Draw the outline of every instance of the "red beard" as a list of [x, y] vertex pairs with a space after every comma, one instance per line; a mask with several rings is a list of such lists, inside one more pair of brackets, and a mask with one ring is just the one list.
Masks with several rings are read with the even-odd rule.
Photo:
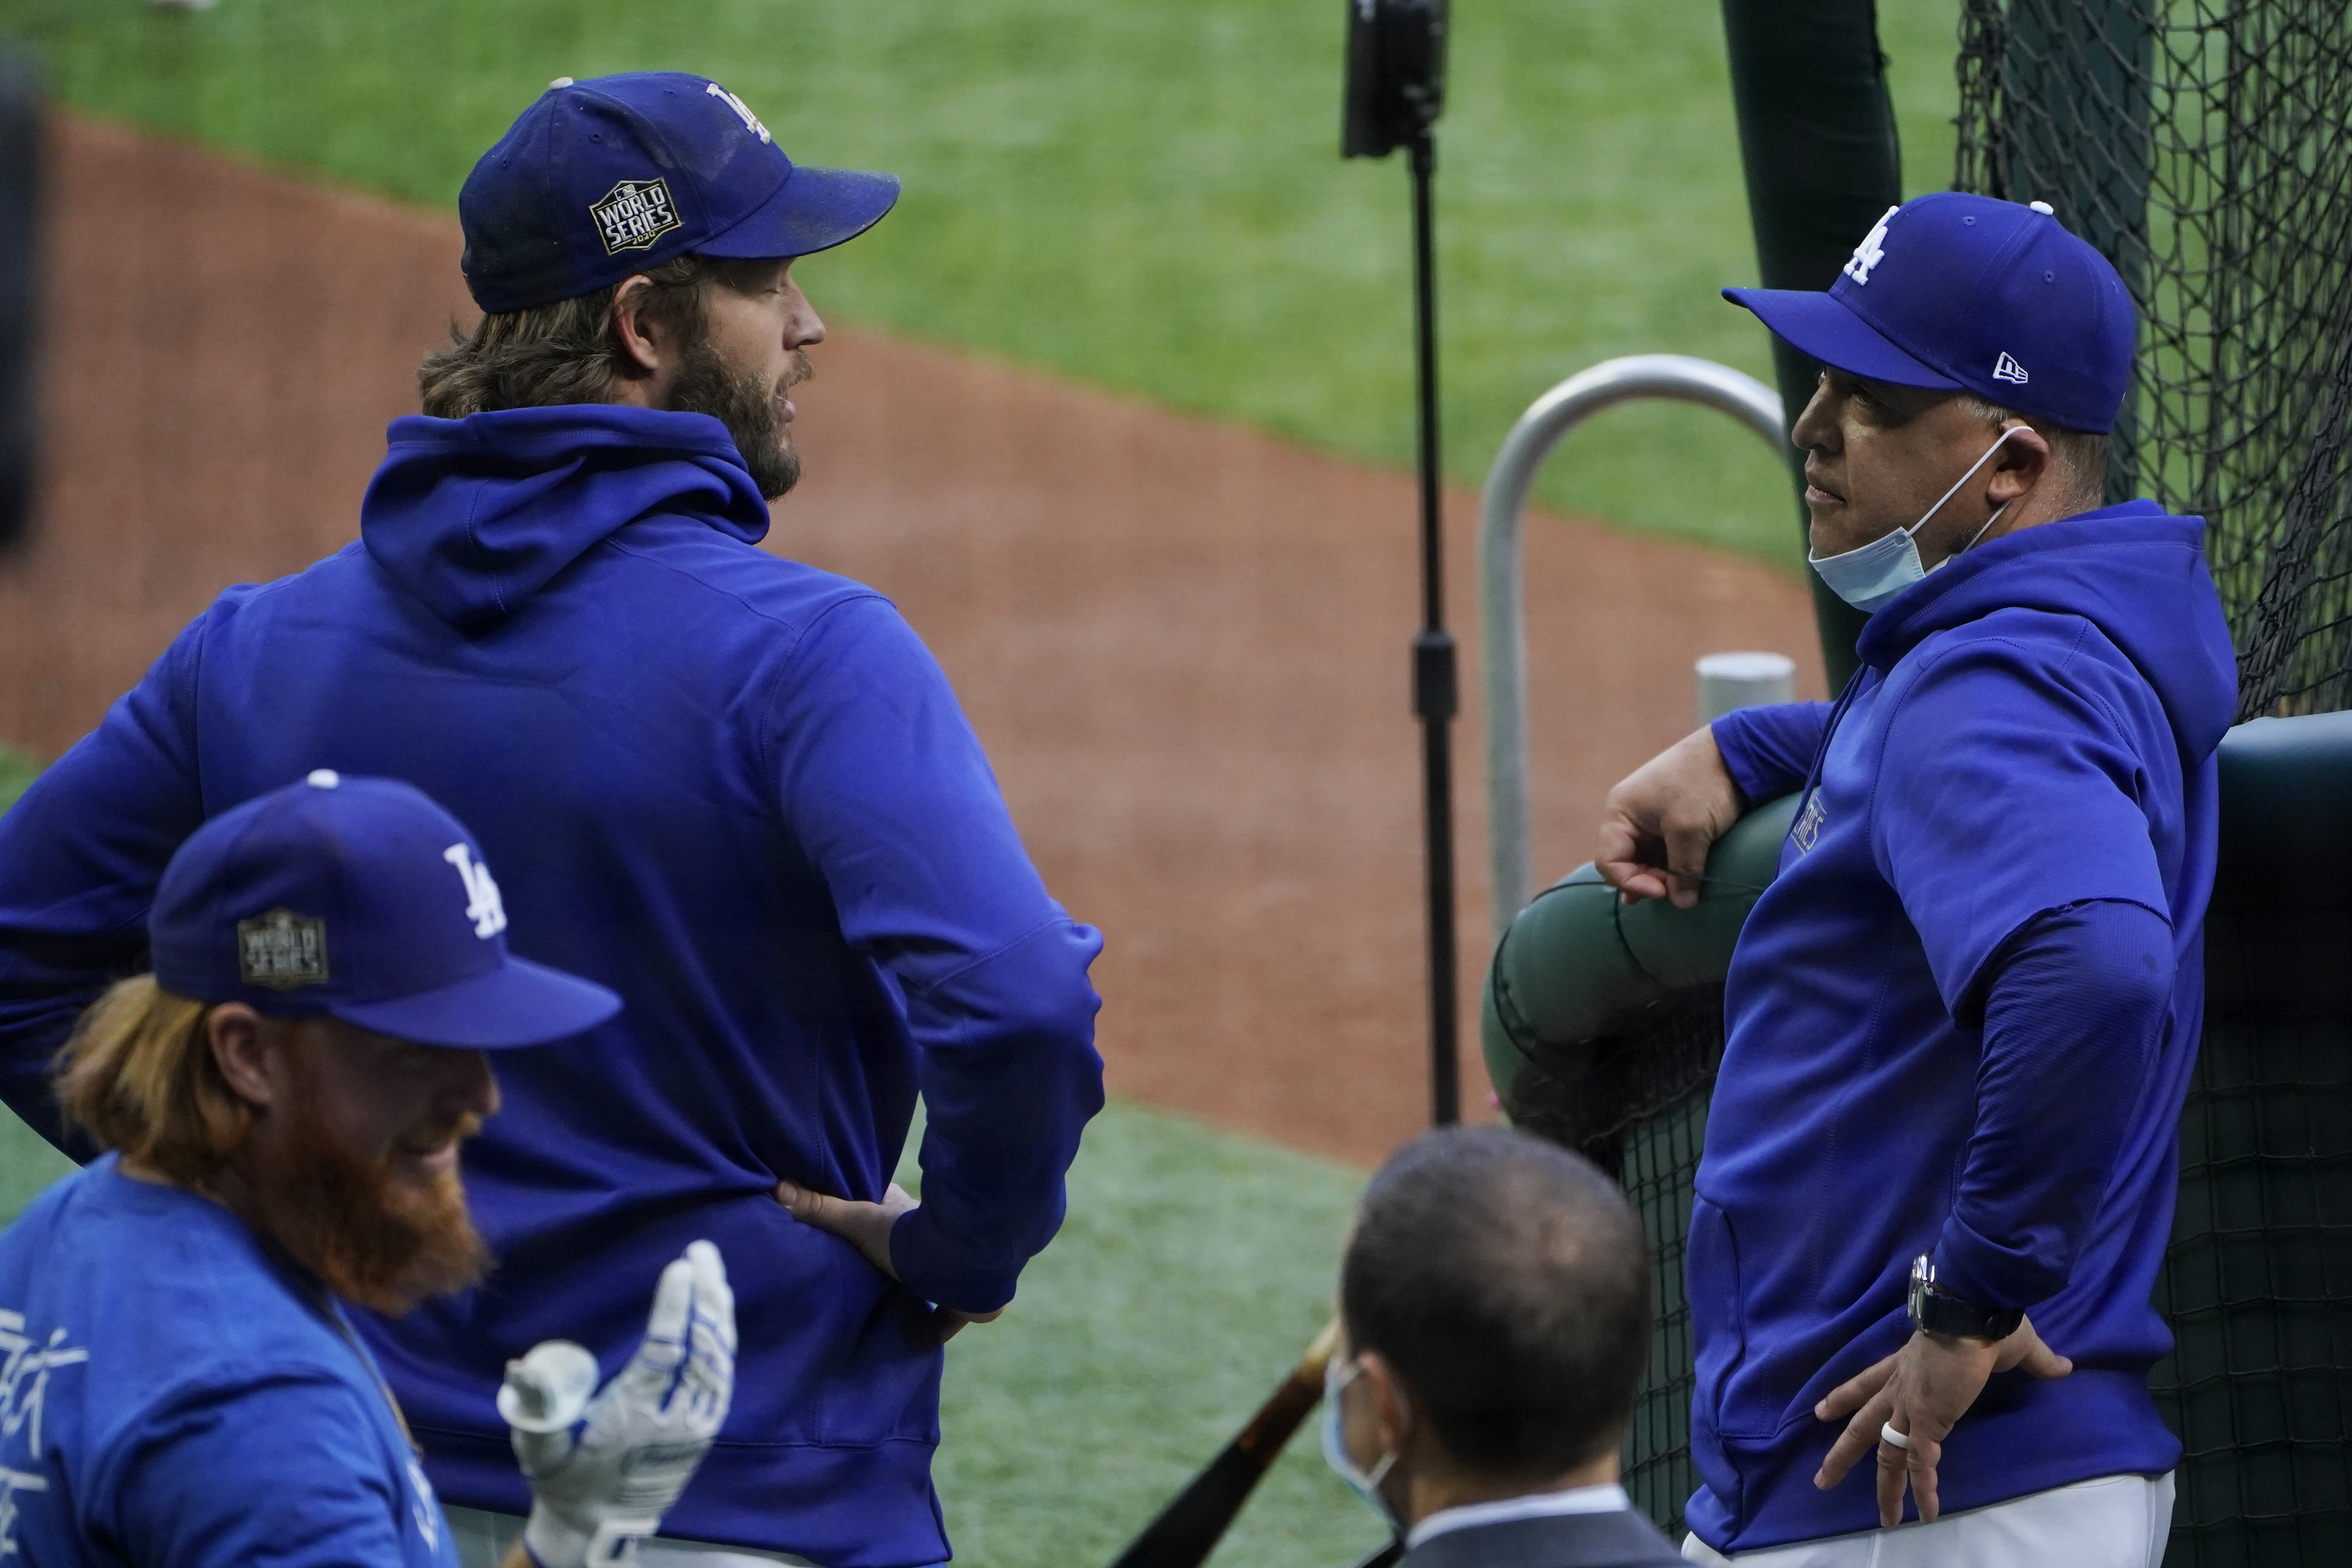
[[[337, 1296], [354, 1304], [395, 1316], [430, 1297], [459, 1291], [478, 1282], [491, 1265], [489, 1251], [470, 1220], [461, 1183], [454, 1170], [438, 1174], [425, 1186], [403, 1178], [390, 1162], [363, 1159], [328, 1136], [318, 1113], [315, 1085], [303, 1072], [286, 1119], [286, 1135], [266, 1147], [249, 1145], [238, 1162], [257, 1226]], [[467, 1114], [449, 1130], [462, 1139], [478, 1131], [480, 1118]]]

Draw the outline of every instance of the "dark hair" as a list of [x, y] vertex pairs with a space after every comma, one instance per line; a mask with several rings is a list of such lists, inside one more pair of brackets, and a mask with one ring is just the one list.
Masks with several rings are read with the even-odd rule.
[[[427, 355], [418, 371], [421, 410], [430, 416], [453, 419], [505, 409], [609, 402], [611, 388], [627, 362], [612, 319], [612, 306], [621, 283], [590, 294], [517, 311], [486, 315], [469, 333], [452, 327], [450, 346]], [[719, 258], [688, 253], [644, 270], [654, 287], [643, 308], [644, 319], [667, 329], [691, 350], [706, 334], [705, 302], [711, 286], [721, 285], [747, 293], [766, 285], [782, 261]]]
[[1964, 392], [1954, 395], [1962, 407], [1985, 422], [1996, 434], [2012, 419], [2027, 423], [2041, 434], [2050, 444], [2057, 479], [2069, 504], [2082, 510], [2095, 510], [2105, 505], [2105, 488], [2111, 461], [2112, 441], [2108, 434], [2076, 431], [2037, 417], [2021, 414], [1977, 395]]
[[1491, 1127], [1435, 1129], [1402, 1147], [1379, 1170], [1366, 1194], [1341, 1267], [1341, 1310], [1351, 1348], [1381, 1354], [1449, 1455], [1467, 1470], [1500, 1480], [1545, 1479], [1596, 1460], [1621, 1442], [1650, 1350], [1651, 1275], [1644, 1232], [1613, 1183], [1588, 1159], [1521, 1133]]

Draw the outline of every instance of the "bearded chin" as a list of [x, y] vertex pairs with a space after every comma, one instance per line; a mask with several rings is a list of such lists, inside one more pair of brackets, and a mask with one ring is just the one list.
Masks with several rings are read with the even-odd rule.
[[761, 497], [772, 502], [794, 486], [800, 475], [800, 457], [777, 405], [778, 389], [761, 375], [732, 372], [707, 339], [690, 347], [666, 402], [670, 411], [707, 413], [725, 425]]
[[[429, 1298], [478, 1284], [489, 1267], [491, 1256], [467, 1214], [463, 1188], [454, 1171], [437, 1174], [424, 1186], [402, 1178], [386, 1164], [361, 1158], [322, 1134], [317, 1115], [302, 1106], [290, 1120], [289, 1136], [268, 1152], [249, 1148], [245, 1172], [257, 1217], [279, 1246], [313, 1272], [339, 1298], [379, 1312], [398, 1316]], [[461, 1133], [470, 1133], [478, 1122], [469, 1116]]]

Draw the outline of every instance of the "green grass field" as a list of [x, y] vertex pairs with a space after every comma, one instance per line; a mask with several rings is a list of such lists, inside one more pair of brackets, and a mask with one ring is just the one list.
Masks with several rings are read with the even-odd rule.
[[5, 745], [0, 745], [0, 812], [5, 812], [24, 791], [39, 771], [39, 764], [28, 755]]
[[[1090, 1128], [1072, 1178], [1068, 1220], [1056, 1242], [1028, 1268], [1013, 1308], [997, 1323], [968, 1329], [950, 1344], [937, 1477], [959, 1563], [983, 1568], [1085, 1568], [1109, 1563], [1129, 1538], [1232, 1437], [1285, 1373], [1328, 1315], [1340, 1242], [1361, 1173], [1117, 1102]], [[1277, 1464], [1214, 1559], [1220, 1568], [1342, 1568], [1380, 1543], [1379, 1521], [1321, 1463], [1311, 1423]]]
[[[30, 37], [68, 102], [446, 209], [471, 162], [552, 76], [673, 68], [715, 74], [748, 99], [798, 158], [901, 172], [908, 192], [898, 213], [866, 240], [804, 268], [813, 296], [845, 319], [1001, 357], [1390, 463], [1410, 460], [1405, 173], [1398, 164], [1343, 163], [1336, 154], [1341, 0], [677, 0], [658, 7], [630, 0], [227, 0], [200, 16], [161, 12], [138, 0], [0, 0], [0, 32]], [[1475, 482], [1517, 411], [1554, 380], [1612, 353], [1696, 352], [1768, 374], [1764, 333], [1714, 290], [1754, 275], [1716, 5], [1703, 0], [1466, 0], [1455, 6], [1449, 109], [1441, 141], [1442, 309], [1451, 469]], [[1549, 503], [1746, 550], [1795, 569], [1796, 510], [1770, 453], [1715, 414], [1653, 407], [1609, 413], [1571, 441], [1541, 486]], [[1914, 192], [1949, 182], [1956, 0], [1889, 0], [1879, 8]], [[1366, 518], [1377, 537], [1404, 549], [1408, 518]]]

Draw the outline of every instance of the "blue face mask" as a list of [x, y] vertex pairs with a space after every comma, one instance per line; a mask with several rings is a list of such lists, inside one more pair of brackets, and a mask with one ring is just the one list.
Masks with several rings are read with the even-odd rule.
[[1340, 1405], [1341, 1391], [1357, 1376], [1360, 1369], [1352, 1361], [1343, 1368], [1336, 1354], [1325, 1366], [1325, 1396], [1321, 1436], [1323, 1455], [1329, 1467], [1380, 1515], [1391, 1532], [1402, 1533], [1401, 1524], [1378, 1487], [1395, 1464], [1397, 1454], [1392, 1451], [1384, 1453], [1370, 1472], [1361, 1469], [1349, 1452], [1344, 1439]]
[[[2009, 437], [2027, 426], [2019, 425], [2007, 429], [1922, 517], [1908, 529], [1897, 529], [1854, 549], [1826, 558], [1809, 556], [1809, 563], [1839, 598], [1863, 612], [1874, 612], [1927, 575], [1916, 549], [1916, 535], [1990, 459]], [[1998, 508], [1959, 553], [1973, 545], [2006, 510], [2007, 503]]]

